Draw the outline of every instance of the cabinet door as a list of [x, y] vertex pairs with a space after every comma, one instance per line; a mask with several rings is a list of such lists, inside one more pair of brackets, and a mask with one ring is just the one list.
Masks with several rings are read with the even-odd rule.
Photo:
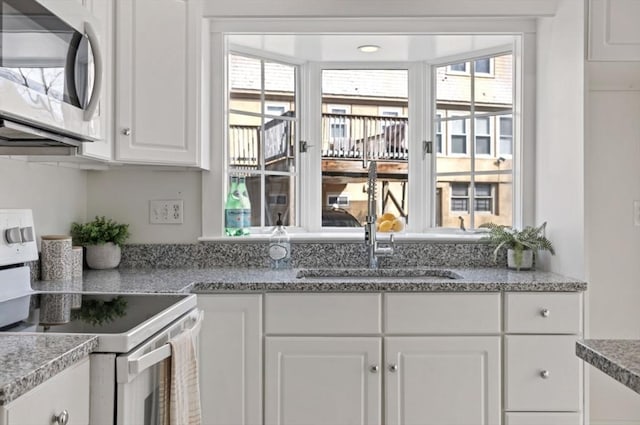
[[103, 83], [99, 106], [96, 113], [100, 115], [100, 124], [102, 131], [103, 139], [98, 141], [83, 143], [80, 149], [80, 155], [86, 157], [109, 161], [113, 158], [113, 128], [114, 124], [113, 103], [113, 56], [114, 6], [113, 0], [84, 0], [84, 6], [99, 20], [98, 34], [100, 38], [100, 47], [102, 52], [103, 68]]
[[640, 60], [640, 26], [638, 26], [638, 16], [640, 16], [640, 3], [636, 0], [590, 0], [589, 21], [589, 59], [605, 61], [625, 61]]
[[89, 423], [89, 396], [90, 362], [88, 358], [77, 364], [67, 369], [21, 396], [7, 405], [0, 408], [0, 424], [6, 425], [37, 424], [50, 424], [55, 423], [52, 418], [59, 415], [65, 410], [68, 412], [68, 425], [80, 425]]
[[117, 0], [116, 5], [116, 130], [116, 159], [127, 162], [178, 165], [198, 165], [200, 153], [199, 121], [198, 117], [200, 64], [199, 59], [201, 19], [200, 0]]
[[265, 342], [265, 423], [283, 425], [360, 425], [381, 423], [381, 338], [375, 337], [266, 337]]
[[200, 347], [200, 384], [202, 407], [202, 423], [210, 425], [257, 425], [262, 423], [262, 328], [261, 295], [251, 294], [244, 295], [210, 294], [198, 294], [198, 306], [205, 311], [204, 321], [199, 341]]
[[501, 379], [500, 336], [484, 336], [480, 337], [385, 337], [385, 366], [386, 425], [443, 425], [495, 425], [500, 423], [501, 401], [500, 385]]

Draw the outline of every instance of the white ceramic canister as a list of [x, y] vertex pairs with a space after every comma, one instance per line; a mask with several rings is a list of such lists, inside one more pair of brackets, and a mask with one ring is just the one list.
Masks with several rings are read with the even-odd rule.
[[62, 235], [45, 235], [41, 237], [41, 280], [68, 280], [72, 279], [73, 273], [72, 236]]

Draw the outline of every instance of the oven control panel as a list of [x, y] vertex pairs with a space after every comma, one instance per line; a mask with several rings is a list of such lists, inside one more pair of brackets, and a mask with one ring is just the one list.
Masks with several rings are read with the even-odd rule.
[[36, 242], [32, 211], [28, 209], [0, 209], [0, 266], [9, 265], [31, 261], [38, 259], [38, 254]]

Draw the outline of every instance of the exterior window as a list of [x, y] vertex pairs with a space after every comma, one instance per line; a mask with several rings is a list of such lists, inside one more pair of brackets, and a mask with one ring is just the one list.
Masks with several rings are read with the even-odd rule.
[[490, 123], [490, 117], [482, 117], [480, 118], [476, 118], [475, 133], [475, 147], [477, 155], [491, 155], [491, 146]]
[[466, 123], [466, 119], [456, 119], [451, 121], [451, 154], [467, 154], [467, 144]]
[[[298, 77], [298, 66], [236, 54], [229, 54], [228, 68], [228, 103], [229, 107], [226, 150], [227, 180], [234, 175], [242, 175], [246, 177], [247, 192], [251, 203], [251, 227], [272, 226], [280, 212], [285, 225], [294, 226], [297, 222], [297, 215], [295, 197], [298, 176], [297, 171], [297, 146], [299, 122], [295, 109]], [[281, 102], [284, 97], [287, 101]]]
[[480, 59], [475, 61], [475, 71], [476, 73], [485, 74], [490, 74], [491, 72], [491, 63], [490, 58], [483, 58], [485, 59]]
[[467, 63], [465, 62], [461, 62], [463, 63], [454, 64], [450, 65], [449, 70], [455, 72], [460, 72], [464, 73], [467, 72]]
[[435, 123], [436, 129], [435, 128], [436, 147], [436, 151], [439, 155], [443, 153], [442, 138], [442, 124], [441, 120], [442, 116], [441, 114], [436, 114], [436, 119]]
[[511, 116], [500, 116], [499, 119], [499, 135], [500, 139], [499, 150], [500, 155], [509, 156], [513, 155], [513, 121]]
[[489, 213], [493, 212], [493, 205], [492, 184], [480, 183], [475, 183], [475, 192], [474, 203], [476, 212], [485, 212]]
[[451, 183], [451, 211], [460, 212], [469, 212], [469, 183]]
[[349, 197], [348, 195], [336, 194], [329, 194], [327, 197], [327, 205], [333, 207], [348, 207], [349, 205]]
[[[463, 212], [468, 214], [469, 210], [469, 202], [470, 184], [465, 182], [466, 183], [451, 183], [450, 187], [451, 199], [451, 211], [457, 213]], [[491, 213], [493, 212], [493, 185], [489, 183], [476, 183], [475, 185], [474, 208], [476, 212]]]

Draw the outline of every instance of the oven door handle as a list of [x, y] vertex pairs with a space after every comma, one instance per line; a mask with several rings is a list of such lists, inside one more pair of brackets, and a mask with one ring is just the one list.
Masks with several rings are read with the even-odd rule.
[[[145, 370], [166, 359], [171, 357], [171, 347], [169, 343], [166, 343], [158, 348], [137, 358], [129, 359], [128, 364], [128, 371], [131, 376], [135, 376], [141, 373]], [[200, 331], [204, 317], [204, 311], [196, 311], [192, 317], [195, 323], [189, 331], [196, 336]]]

